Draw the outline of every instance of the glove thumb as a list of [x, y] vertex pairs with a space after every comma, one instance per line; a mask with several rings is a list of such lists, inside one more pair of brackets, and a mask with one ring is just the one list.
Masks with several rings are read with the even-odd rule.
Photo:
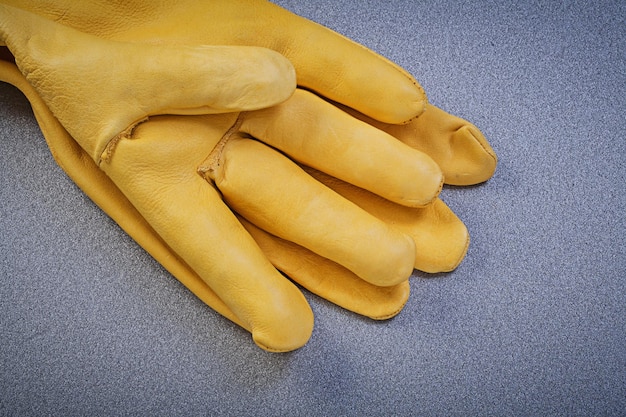
[[160, 114], [208, 114], [260, 109], [278, 104], [290, 97], [296, 87], [295, 70], [289, 61], [277, 52], [265, 48], [244, 46], [201, 46], [141, 44], [105, 40], [62, 25], [23, 10], [0, 4], [0, 46], [3, 42], [12, 53], [20, 70], [39, 93], [52, 112], [95, 161], [99, 162], [108, 144], [123, 132], [127, 132], [148, 116]]

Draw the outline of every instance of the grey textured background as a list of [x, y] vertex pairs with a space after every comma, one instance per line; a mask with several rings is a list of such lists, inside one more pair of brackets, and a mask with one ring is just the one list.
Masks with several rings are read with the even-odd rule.
[[415, 274], [410, 302], [398, 317], [382, 324], [362, 319], [307, 293], [316, 315], [316, 330], [308, 346], [289, 354], [268, 354], [255, 347], [248, 334], [204, 306], [156, 263], [73, 185], [52, 159], [24, 98], [13, 88], [0, 83], [0, 415], [148, 415], [152, 416], [243, 415], [465, 416], [508, 415], [619, 416], [626, 407], [626, 243], [626, 140], [626, 48], [625, 2], [621, 1], [536, 1], [348, 2], [283, 0], [282, 5], [355, 39], [404, 66], [421, 81], [434, 104], [474, 122], [482, 129], [501, 158], [496, 176], [483, 186], [444, 189], [443, 198], [467, 224], [473, 241], [465, 262], [454, 272], [431, 279]]

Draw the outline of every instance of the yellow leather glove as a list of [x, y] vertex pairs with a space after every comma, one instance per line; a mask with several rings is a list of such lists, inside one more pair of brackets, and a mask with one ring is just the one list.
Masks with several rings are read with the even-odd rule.
[[[244, 130], [249, 134], [249, 131], [254, 131], [255, 127], [262, 130], [268, 130], [272, 132], [272, 134], [276, 134], [276, 127], [277, 126], [271, 125], [275, 127], [268, 127], [268, 123], [264, 123], [264, 120], [271, 119], [275, 125], [277, 122], [279, 126], [288, 131], [291, 127], [286, 127], [284, 126], [288, 126], [288, 120], [281, 120], [280, 117], [281, 114], [285, 114], [285, 112], [288, 116], [289, 114], [293, 115], [293, 105], [286, 106], [287, 111], [283, 109], [279, 112], [276, 107], [276, 109], [272, 109], [259, 113], [250, 113], [246, 114], [246, 117], [240, 117], [239, 119], [241, 123], [241, 126], [244, 126]], [[180, 127], [180, 131], [185, 132], [193, 131], [193, 128], [191, 128], [186, 124], [178, 125], [176, 124], [178, 123], [173, 120], [169, 120], [164, 124], [166, 125], [162, 124], [155, 129], [152, 130], [157, 133], [154, 134], [155, 137], [160, 136], [164, 133], [168, 131], [172, 126], [176, 127]], [[84, 138], [81, 142], [85, 148], [90, 150], [92, 154], [92, 156], [100, 154], [98, 153], [100, 152], [93, 153], [94, 149], [98, 151], [102, 150], [97, 148], [99, 144], [98, 140], [94, 141], [89, 140]], [[297, 106], [297, 104], [298, 100], [295, 100], [296, 98], [301, 96], [306, 97], [306, 93], [298, 92], [294, 98], [288, 103], [296, 103], [296, 110], [299, 108], [300, 110], [314, 108], [314, 105], [312, 108], [310, 104], [301, 105], [300, 107]], [[203, 112], [207, 110], [203, 105], [200, 110], [198, 110], [196, 104], [198, 103], [193, 103], [192, 109], [190, 112], [188, 108], [186, 108], [181, 111], [176, 105], [174, 111], [182, 113], [193, 112], [199, 111]], [[81, 108], [80, 103], [80, 97], [73, 97], [72, 99], [74, 107]], [[227, 141], [224, 140], [223, 142], [225, 146], [231, 147], [235, 146], [234, 143], [238, 143], [238, 141], [235, 140], [231, 140]], [[420, 202], [420, 198], [415, 198], [417, 199], [409, 199], [405, 201], [405, 203], [414, 204], [421, 204]], [[239, 196], [235, 195], [231, 197], [231, 206], [233, 205], [242, 204], [237, 202], [239, 197], [238, 197]], [[240, 192], [245, 189], [245, 183], [244, 186], [235, 186], [231, 189], [236, 192]], [[211, 168], [212, 164], [216, 161], [212, 161], [210, 157], [209, 159], [209, 164], [203, 168], [207, 168], [205, 172], [211, 172]], [[214, 116], [209, 122], [213, 127], [217, 122], [218, 126], [221, 122], [221, 120], [218, 121]], [[124, 183], [129, 181], [132, 182], [127, 176], [122, 175], [122, 177], [118, 178], [119, 181]], [[147, 129], [148, 132], [150, 132], [150, 128], [149, 130], [145, 125], [149, 125], [153, 122], [149, 122], [144, 125], [139, 125], [137, 129]], [[251, 213], [248, 214], [249, 218], [259, 214], [259, 211], [253, 209]], [[300, 104], [304, 100], [305, 104], [306, 103], [310, 102], [313, 98], [312, 96], [304, 99], [300, 99]], [[298, 229], [297, 227], [294, 229], [293, 225], [290, 224], [287, 228], [287, 232], [290, 232]], [[63, 111], [61, 113], [66, 114], [63, 112], [68, 110], [67, 109], [72, 106], [68, 106], [70, 107], [65, 106], [66, 103], [61, 103], [61, 107], [63, 107]], [[55, 91], [51, 91], [53, 92], [48, 92], [48, 97], [53, 98], [56, 96]], [[212, 145], [207, 148], [207, 147], [206, 143], [202, 145], [202, 149], [204, 150], [209, 149], [209, 150], [213, 148]], [[285, 348], [277, 348], [270, 346], [264, 346], [267, 348], [274, 350], [282, 350]], [[78, 116], [75, 114], [71, 114], [71, 110], [70, 113], [69, 120], [75, 120], [73, 119]], [[439, 207], [439, 211], [441, 211], [442, 203], [438, 202], [437, 204], [432, 206], [433, 207]], [[198, 74], [194, 74], [194, 76], [190, 78], [191, 82], [197, 77], [201, 75]], [[196, 155], [196, 154], [195, 150], [191, 152], [191, 149], [186, 150], [191, 153], [188, 155]], [[185, 162], [180, 165], [185, 165], [185, 168], [180, 168], [183, 170], [188, 167], [189, 163]], [[311, 156], [315, 160], [320, 155], [315, 153]], [[266, 228], [272, 229], [270, 228], [275, 225], [272, 224], [265, 224]], [[217, 111], [221, 111], [223, 110], [216, 106], [212, 106], [213, 110], [212, 111], [216, 109], [216, 107], [217, 107]], [[263, 136], [263, 132], [259, 131], [254, 133], [258, 135], [259, 136]], [[157, 181], [153, 178], [148, 181], [144, 181], [144, 182], [149, 183]], [[457, 221], [450, 222], [453, 223], [457, 223], [457, 227], [458, 225], [458, 221], [452, 214], [452, 218]], [[258, 159], [258, 155], [254, 155], [254, 158], [252, 158], [253, 162]], [[244, 327], [250, 328], [251, 327], [248, 323], [244, 323]], [[142, 109], [142, 110], [147, 112], [147, 114], [151, 114], [149, 113], [153, 111], [152, 110], [148, 110]], [[198, 122], [198, 124], [206, 124], [207, 120], [202, 120], [202, 123]], [[104, 106], [104, 111], [105, 111], [111, 108], [108, 106]], [[122, 164], [122, 167], [118, 170], [120, 171], [124, 171], [124, 164]], [[375, 187], [381, 183], [379, 181], [372, 185]], [[384, 282], [380, 281], [382, 282], [376, 282], [378, 283], [389, 284], [388, 280]], [[45, 90], [46, 87], [44, 86], [39, 85], [39, 88]], [[107, 145], [110, 145], [112, 143], [119, 143], [115, 141], [111, 142], [107, 142]], [[406, 293], [406, 291], [397, 291], [393, 290], [397, 293]], [[285, 146], [291, 145], [290, 144], [292, 143], [288, 140]], [[262, 222], [262, 219], [256, 219], [257, 223]], [[240, 212], [241, 211], [245, 212], [245, 206], [244, 208], [240, 208]], [[106, 158], [104, 159], [108, 158], [109, 153], [105, 152]], [[385, 190], [385, 186], [381, 191], [384, 195]], [[131, 66], [131, 71], [136, 68], [135, 66]], [[155, 111], [158, 112], [162, 110], [163, 109], [159, 108]], [[228, 152], [222, 152], [222, 149], [219, 150], [224, 154], [228, 154]], [[266, 206], [262, 204], [260, 208], [262, 209]], [[248, 202], [244, 200], [243, 203], [247, 205]], [[387, 197], [389, 198], [390, 196], [392, 200], [393, 199], [393, 195], [391, 195]], [[137, 132], [138, 138], [142, 136]], [[332, 120], [333, 116], [331, 112], [330, 117]], [[56, 85], [56, 83], [52, 81], [52, 85]], [[87, 121], [88, 125], [94, 122], [91, 122]], [[142, 157], [142, 163], [145, 163], [145, 161]], [[105, 136], [99, 135], [106, 138], [106, 133], [103, 135]], [[239, 141], [240, 142], [239, 143], [244, 142], [246, 142], [246, 140], [242, 140], [244, 141]], [[112, 127], [108, 126], [105, 128], [109, 129]], [[122, 124], [126, 124], [126, 121], [123, 121]], [[188, 161], [190, 159], [185, 158], [185, 161]], [[293, 194], [296, 194], [295, 191], [297, 191], [295, 188]], [[273, 198], [273, 195], [270, 195], [269, 198]], [[119, 96], [114, 99], [119, 100]], [[320, 113], [323, 113], [322, 109], [320, 109]], [[120, 152], [116, 150], [116, 155]], [[130, 113], [126, 113], [124, 115], [126, 116]], [[82, 127], [78, 130], [84, 129], [84, 127]], [[238, 176], [235, 176], [236, 179], [239, 179]], [[76, 64], [75, 60], [72, 64]], [[229, 120], [229, 125], [231, 120], [231, 119], [227, 119]], [[174, 135], [174, 131], [170, 134]], [[135, 133], [133, 133], [133, 137], [135, 137]], [[206, 141], [206, 137], [202, 138]], [[213, 152], [214, 156], [217, 152]], [[213, 174], [209, 174], [209, 176], [213, 176]], [[154, 105], [154, 102], [149, 103]], [[286, 107], [284, 106], [279, 106], [279, 108], [282, 107]], [[401, 289], [400, 286], [398, 286], [398, 289]], [[211, 92], [211, 94], [208, 94], [209, 96], [214, 92]], [[167, 110], [173, 110], [169, 108], [168, 108]], [[265, 140], [269, 140], [272, 138], [269, 138]], [[306, 155], [305, 158], [305, 162], [307, 162], [306, 159]], [[166, 104], [170, 105], [172, 104], [168, 103]], [[70, 121], [70, 125], [73, 123]], [[97, 130], [101, 127], [99, 127], [95, 130]], [[343, 130], [346, 130], [345, 126]], [[206, 136], [206, 132], [203, 134]], [[101, 146], [100, 144], [100, 148], [104, 148]], [[234, 151], [228, 151], [232, 153]], [[354, 178], [357, 180], [358, 182], [358, 178]], [[304, 196], [306, 196], [306, 193], [304, 193]], [[373, 199], [369, 199], [370, 202]], [[109, 115], [112, 116], [117, 116], [115, 115]], [[117, 126], [120, 127], [119, 123]], [[119, 142], [122, 143], [121, 139]], [[113, 173], [112, 178], [115, 174]], [[248, 124], [246, 128], [246, 123]], [[331, 167], [332, 169], [332, 163], [331, 165], [330, 169]], [[462, 231], [464, 232], [464, 227]], [[218, 160], [219, 163], [219, 157], [217, 160]], [[270, 215], [274, 215], [275, 213], [274, 214], [270, 214]], [[35, 79], [37, 78], [35, 75]], [[46, 80], [47, 82], [47, 79], [45, 76]], [[115, 103], [119, 104], [119, 102]], [[162, 103], [158, 104], [162, 105]], [[186, 104], [188, 103], [184, 103], [182, 104]], [[54, 104], [52, 107], [54, 108]], [[107, 120], [106, 118], [103, 120]], [[232, 133], [236, 133], [238, 132], [234, 132]], [[280, 133], [278, 136], [280, 137]], [[139, 163], [139, 161], [135, 162]], [[130, 175], [132, 176], [134, 177], [134, 175]], [[130, 192], [134, 192], [134, 190]], [[198, 143], [200, 140], [199, 138]], [[291, 238], [290, 236], [287, 237]], [[315, 102], [315, 100], [312, 101]], [[228, 107], [227, 110], [229, 110]], [[444, 212], [446, 208], [445, 207]], [[459, 229], [458, 226], [457, 229]], [[364, 272], [367, 273], [367, 271]], [[141, 155], [144, 156], [146, 155]], [[310, 155], [308, 156], [311, 157]], [[134, 178], [132, 179], [135, 180]], [[226, 192], [225, 195], [227, 194]], [[271, 199], [270, 202], [271, 204]], [[298, 239], [293, 239], [296, 240]], [[253, 333], [254, 335], [254, 330]]]

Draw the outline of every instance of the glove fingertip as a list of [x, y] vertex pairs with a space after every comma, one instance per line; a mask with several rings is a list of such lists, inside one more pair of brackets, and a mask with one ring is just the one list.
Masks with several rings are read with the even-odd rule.
[[469, 124], [463, 126], [451, 135], [451, 141], [460, 152], [456, 152], [455, 157], [447, 164], [455, 169], [448, 169], [449, 173], [446, 176], [446, 184], [463, 186], [478, 184], [486, 181], [494, 175], [497, 165], [497, 156], [482, 133], [473, 125]]
[[241, 96], [235, 99], [234, 104], [242, 110], [255, 110], [280, 104], [292, 96], [296, 88], [296, 72], [290, 61], [280, 54], [271, 50], [262, 48], [253, 48], [258, 51], [246, 58], [245, 65], [242, 65], [242, 73], [239, 91]]
[[264, 350], [277, 353], [293, 351], [302, 347], [307, 343], [312, 334], [314, 321], [312, 311], [308, 308], [296, 314], [288, 315], [282, 320], [275, 318], [266, 326], [260, 325], [253, 327], [251, 331], [253, 340], [255, 344]]

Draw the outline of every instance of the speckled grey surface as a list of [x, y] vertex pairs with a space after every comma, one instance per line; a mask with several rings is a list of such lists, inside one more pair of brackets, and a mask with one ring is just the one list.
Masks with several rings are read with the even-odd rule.
[[434, 104], [474, 122], [486, 133], [501, 160], [495, 177], [483, 186], [444, 189], [443, 198], [467, 224], [473, 239], [467, 258], [455, 272], [430, 279], [418, 273], [413, 279], [411, 300], [398, 318], [382, 323], [362, 319], [307, 293], [316, 315], [316, 329], [308, 346], [289, 354], [268, 354], [255, 347], [247, 334], [203, 305], [160, 267], [74, 186], [52, 159], [24, 98], [15, 89], [0, 83], [0, 401], [0, 415], [299, 416], [519, 415], [619, 416], [626, 410], [626, 117], [626, 11], [624, 2], [477, 1], [413, 2], [283, 1], [278, 3], [349, 36], [401, 64], [421, 81]]

